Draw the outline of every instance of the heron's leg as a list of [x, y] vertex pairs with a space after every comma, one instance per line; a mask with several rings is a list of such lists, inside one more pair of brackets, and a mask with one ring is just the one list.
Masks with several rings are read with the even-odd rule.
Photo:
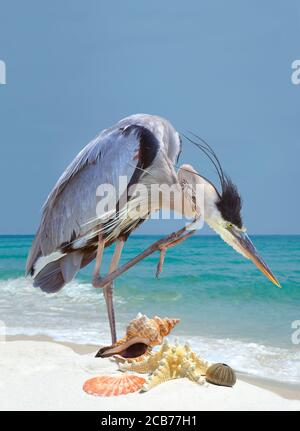
[[160, 248], [160, 254], [159, 261], [157, 267], [156, 273], [156, 277], [157, 279], [162, 271], [163, 266], [166, 253], [167, 249], [168, 248], [164, 246]]
[[[115, 319], [114, 313], [113, 300], [113, 282], [111, 282], [104, 286], [103, 287], [103, 292], [106, 304], [109, 319], [112, 341], [113, 344], [116, 340]], [[98, 287], [99, 280], [101, 280], [100, 271], [105, 243], [101, 234], [99, 234], [97, 251], [96, 256], [96, 261], [95, 266], [93, 272], [93, 279], [92, 283], [94, 287]], [[116, 268], [118, 264], [121, 254], [122, 249], [124, 244], [124, 239], [120, 240], [118, 239], [116, 243], [116, 247], [110, 264], [109, 273], [113, 272]]]
[[179, 238], [176, 239], [168, 243], [167, 243], [160, 247], [160, 256], [159, 261], [157, 267], [156, 274], [157, 279], [162, 271], [165, 257], [165, 256], [168, 249], [173, 247], [179, 244], [184, 241], [193, 234], [194, 234], [194, 231], [189, 231], [189, 232]]
[[170, 242], [175, 244], [174, 242], [181, 239], [183, 240], [195, 233], [197, 229], [192, 225], [195, 225], [197, 220], [194, 220], [193, 222], [176, 232], [174, 232], [166, 237], [161, 239], [157, 241], [151, 245], [141, 253], [132, 259], [121, 266], [111, 273], [102, 278], [99, 277], [96, 284], [93, 285], [96, 287], [102, 287], [106, 285], [112, 281], [137, 263], [142, 260], [156, 251], [160, 251], [163, 246], [169, 244]]
[[[113, 301], [113, 280], [103, 287], [103, 292], [106, 303], [107, 311], [109, 319], [110, 328], [111, 332], [112, 344], [116, 342], [117, 337], [116, 336], [115, 317]], [[125, 241], [122, 237], [121, 239], [117, 239], [115, 248], [113, 256], [110, 265], [109, 269], [109, 273], [114, 272], [118, 265], [121, 255]]]
[[99, 234], [98, 241], [98, 245], [97, 249], [95, 266], [93, 272], [93, 286], [94, 284], [94, 283], [97, 279], [99, 277], [102, 260], [105, 243], [101, 234]]

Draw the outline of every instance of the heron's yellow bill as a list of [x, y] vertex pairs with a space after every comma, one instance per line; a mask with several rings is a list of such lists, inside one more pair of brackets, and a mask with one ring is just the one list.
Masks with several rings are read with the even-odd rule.
[[264, 275], [273, 283], [277, 286], [281, 288], [281, 285], [271, 270], [259, 254], [249, 237], [246, 233], [242, 233], [239, 237], [236, 237], [238, 244], [241, 248], [244, 255], [249, 258]]

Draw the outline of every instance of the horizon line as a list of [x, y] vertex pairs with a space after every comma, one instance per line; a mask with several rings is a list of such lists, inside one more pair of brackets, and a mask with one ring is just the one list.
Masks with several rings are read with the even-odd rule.
[[[249, 235], [254, 236], [300, 236], [300, 233], [252, 233]], [[134, 233], [130, 235], [131, 237], [144, 236], [160, 236], [165, 235], [162, 233]], [[0, 232], [0, 237], [15, 237], [19, 236], [28, 237], [33, 237], [36, 235], [34, 234], [1, 234]], [[202, 236], [205, 236], [218, 237], [218, 233], [203, 233]], [[164, 234], [168, 236], [169, 233]]]

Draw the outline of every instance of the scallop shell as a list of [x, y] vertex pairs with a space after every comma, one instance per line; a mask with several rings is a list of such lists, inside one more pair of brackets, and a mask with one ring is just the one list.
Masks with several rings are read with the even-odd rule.
[[136, 358], [145, 354], [149, 349], [151, 347], [162, 344], [164, 337], [169, 334], [172, 329], [179, 321], [179, 319], [161, 318], [155, 316], [151, 319], [144, 315], [138, 313], [137, 317], [128, 324], [126, 332], [126, 336], [112, 345], [100, 349], [96, 356], [97, 357], [106, 357], [118, 355], [124, 358]]
[[141, 389], [145, 382], [144, 378], [134, 375], [124, 373], [126, 374], [114, 376], [101, 376], [92, 378], [86, 381], [83, 386], [83, 390], [89, 394], [96, 396], [115, 396], [122, 395], [130, 393], [135, 392]]
[[229, 366], [225, 364], [221, 363], [216, 363], [212, 365], [206, 370], [206, 380], [210, 383], [212, 383], [216, 385], [232, 387], [236, 382], [236, 376], [234, 370]]

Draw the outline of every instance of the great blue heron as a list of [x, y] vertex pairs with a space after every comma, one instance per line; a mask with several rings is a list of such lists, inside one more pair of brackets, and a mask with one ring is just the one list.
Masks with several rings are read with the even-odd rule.
[[[123, 246], [131, 232], [139, 226], [151, 211], [159, 210], [163, 205], [160, 198], [152, 199], [150, 210], [148, 204], [135, 216], [128, 216], [128, 211], [124, 211], [134, 199], [133, 194], [129, 196], [124, 206], [118, 201], [109, 218], [103, 219], [97, 212], [97, 189], [100, 184], [108, 183], [117, 189], [121, 178], [127, 177], [125, 195], [131, 186], [145, 185], [147, 193], [141, 201], [149, 199], [150, 186], [154, 184], [164, 184], [176, 187], [183, 192], [184, 207], [184, 215], [196, 219], [202, 214], [206, 223], [239, 253], [252, 260], [255, 264], [273, 283], [280, 286], [274, 275], [259, 255], [246, 233], [241, 217], [241, 199], [236, 187], [224, 173], [219, 161], [211, 147], [198, 137], [187, 138], [201, 149], [213, 163], [219, 176], [221, 187], [220, 191], [208, 180], [199, 174], [189, 165], [182, 165], [176, 173], [175, 166], [181, 151], [181, 139], [179, 134], [167, 120], [157, 116], [138, 114], [123, 119], [111, 128], [104, 130], [81, 151], [61, 176], [44, 204], [41, 222], [27, 260], [26, 272], [32, 275], [35, 286], [48, 293], [56, 292], [72, 279], [79, 270], [96, 258], [92, 284], [96, 287], [103, 287], [111, 329], [112, 343], [116, 341], [115, 321], [113, 303], [113, 279], [138, 261], [156, 250], [161, 250], [157, 273], [161, 271], [166, 250], [184, 240], [194, 232], [193, 225], [189, 231], [185, 226], [179, 231], [155, 243], [131, 261], [117, 269]], [[115, 242], [116, 246], [111, 262], [108, 276], [100, 278], [100, 268], [104, 248]], [[195, 184], [203, 185], [204, 192], [203, 209], [195, 201], [193, 191]], [[171, 210], [180, 211], [172, 198], [169, 203]]]

